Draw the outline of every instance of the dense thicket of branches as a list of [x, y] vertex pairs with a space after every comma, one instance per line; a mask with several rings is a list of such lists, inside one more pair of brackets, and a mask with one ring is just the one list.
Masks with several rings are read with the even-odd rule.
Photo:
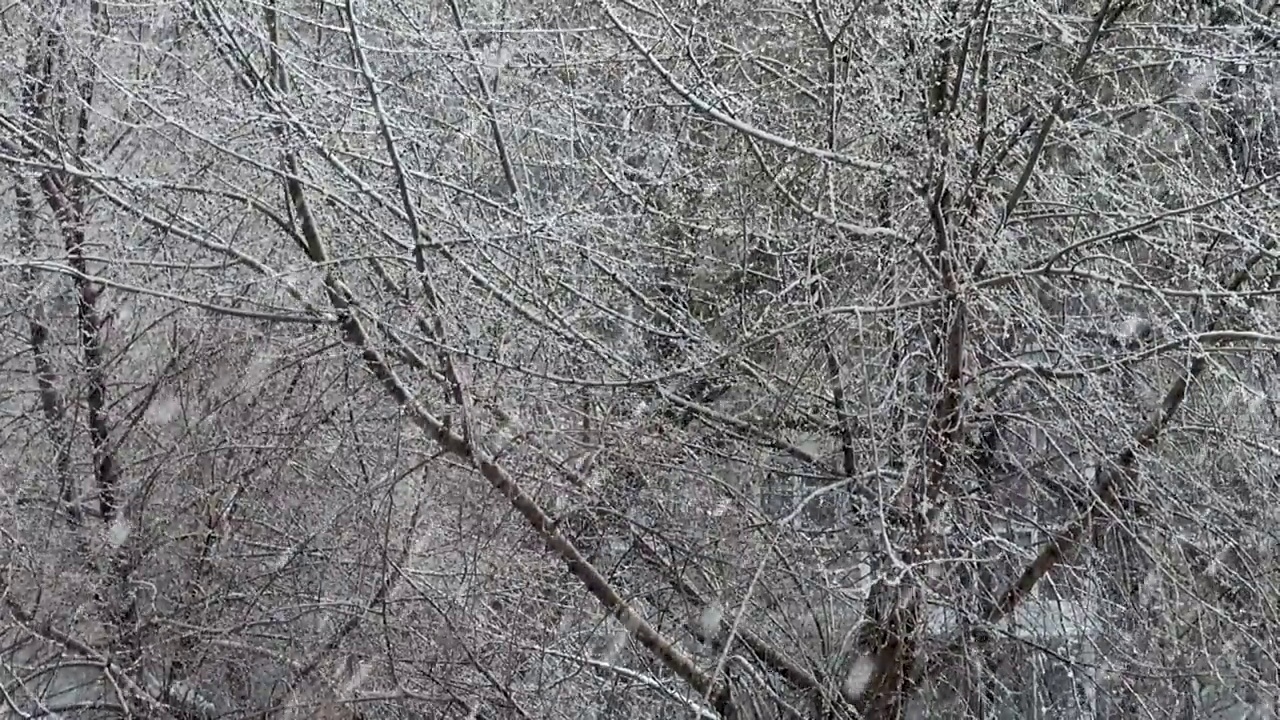
[[0, 346], [0, 686], [4, 717], [540, 718], [1269, 717], [1280, 710], [1277, 322], [1280, 138], [1276, 117], [1280, 23], [1271, 0], [927, 0], [803, 2], [341, 2], [190, 0], [136, 5], [43, 0], [0, 7], [0, 302], [5, 324]]

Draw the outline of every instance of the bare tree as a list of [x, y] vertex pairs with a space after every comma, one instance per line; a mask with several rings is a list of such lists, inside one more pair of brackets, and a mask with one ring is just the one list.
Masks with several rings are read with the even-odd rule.
[[44, 2], [1, 9], [0, 60], [13, 79], [0, 105], [6, 251], [4, 499], [0, 685], [9, 716], [607, 718], [1214, 717], [1273, 712], [1280, 696], [1275, 636], [1275, 408], [1276, 24], [1271, 3], [1078, 2], [588, 3], [193, 2], [142, 7]]

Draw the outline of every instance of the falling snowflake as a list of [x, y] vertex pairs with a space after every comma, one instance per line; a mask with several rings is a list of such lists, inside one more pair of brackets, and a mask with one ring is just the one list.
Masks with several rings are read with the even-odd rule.
[[110, 526], [107, 532], [107, 542], [113, 549], [117, 549], [123, 546], [127, 541], [131, 533], [131, 527], [127, 519], [123, 517], [117, 517]]

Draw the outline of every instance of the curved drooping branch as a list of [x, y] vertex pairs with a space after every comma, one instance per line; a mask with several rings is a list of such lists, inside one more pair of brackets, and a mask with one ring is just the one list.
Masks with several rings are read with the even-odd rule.
[[[730, 715], [732, 702], [725, 684], [716, 683], [668, 638], [637, 613], [625, 599], [558, 529], [558, 525], [520, 485], [512, 475], [479, 447], [471, 434], [459, 434], [421, 404], [373, 341], [354, 293], [334, 270], [319, 225], [311, 210], [302, 181], [296, 152], [286, 151], [283, 157], [287, 169], [286, 194], [295, 218], [298, 243], [322, 276], [325, 293], [338, 318], [338, 325], [343, 341], [359, 353], [365, 367], [412, 423], [444, 450], [474, 466], [485, 480], [516, 509], [551, 551], [566, 564], [566, 568], [630, 633], [636, 641], [683, 681], [710, 700], [712, 707], [725, 716]], [[287, 80], [282, 63], [275, 66], [278, 91], [287, 90]], [[393, 343], [403, 345], [394, 333], [386, 333]], [[395, 348], [406, 353], [413, 353], [412, 347]]]
[[[456, 433], [421, 405], [372, 342], [350, 289], [330, 271], [324, 279], [327, 294], [340, 319], [339, 324], [344, 341], [359, 352], [364, 365], [415, 426], [449, 453], [474, 465], [489, 484], [504, 496], [546, 544], [566, 565], [568, 571], [629, 631], [639, 644], [661, 661], [666, 667], [700, 693], [709, 694], [714, 707], [724, 715], [731, 700], [722, 686], [712, 686], [710, 679], [693, 661], [635, 611], [618, 592], [557, 528], [557, 524], [501, 465], [487, 458], [470, 439]], [[317, 253], [309, 258], [319, 266], [329, 265], [317, 227], [309, 212], [299, 183], [291, 183], [291, 198], [298, 211], [301, 231], [310, 251]]]
[[612, 25], [643, 58], [648, 65], [658, 74], [668, 87], [699, 112], [745, 136], [773, 146], [835, 164], [878, 173], [908, 182], [912, 179], [903, 171], [889, 164], [865, 160], [829, 150], [806, 145], [744, 122], [717, 108], [680, 82], [672, 73], [641, 41], [637, 33], [623, 23], [609, 3], [601, 2], [601, 6]]

